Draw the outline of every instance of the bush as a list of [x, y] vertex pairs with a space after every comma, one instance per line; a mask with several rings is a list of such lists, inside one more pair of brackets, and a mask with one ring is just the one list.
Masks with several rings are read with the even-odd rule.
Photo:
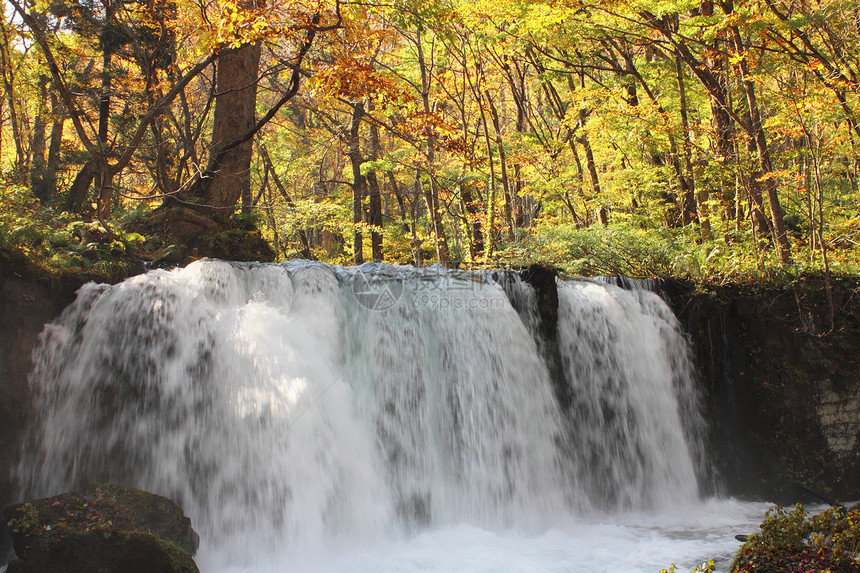
[[680, 277], [696, 281], [724, 284], [728, 282], [791, 282], [800, 271], [809, 271], [812, 267], [782, 266], [773, 250], [760, 250], [753, 242], [726, 233], [724, 240], [704, 241], [695, 227], [679, 228], [645, 229], [621, 223], [579, 229], [569, 225], [546, 225], [538, 227], [531, 236], [498, 252], [498, 259], [501, 264], [509, 266], [524, 266], [536, 262], [560, 268], [567, 274], [576, 276], [619, 275], [637, 278], [662, 277]]
[[8, 186], [0, 189], [0, 258], [33, 264], [50, 272], [96, 271], [111, 276], [121, 276], [132, 266], [139, 264], [136, 254], [143, 241], [142, 235], [106, 229], [97, 222], [88, 222], [75, 215], [40, 205], [29, 190], [22, 187]]
[[[541, 262], [560, 267], [568, 274], [581, 276], [616, 275], [635, 277], [668, 276], [674, 273], [674, 254], [678, 249], [673, 238], [660, 232], [639, 230], [628, 227], [611, 225], [577, 229], [571, 226], [544, 226], [528, 240], [521, 252], [527, 262]], [[500, 252], [500, 258], [505, 259], [505, 252]]]
[[799, 503], [791, 512], [778, 506], [768, 510], [759, 532], [750, 536], [739, 551], [731, 567], [731, 573], [746, 573], [750, 572], [765, 573], [818, 573], [828, 571], [832, 573], [860, 573], [860, 510], [834, 507], [814, 516], [809, 516]]

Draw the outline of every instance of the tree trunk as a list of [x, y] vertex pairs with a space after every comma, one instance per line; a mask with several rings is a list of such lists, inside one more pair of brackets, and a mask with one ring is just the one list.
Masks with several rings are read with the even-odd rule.
[[0, 69], [9, 110], [10, 121], [16, 152], [16, 179], [23, 184], [27, 179], [27, 160], [22, 131], [18, 114], [18, 107], [15, 97], [14, 77], [10, 49], [11, 44], [5, 22], [0, 21], [0, 30], [3, 36], [3, 40], [0, 44]]
[[42, 182], [48, 197], [53, 196], [57, 191], [57, 174], [60, 164], [60, 156], [64, 123], [63, 110], [61, 102], [55, 93], [51, 92], [50, 97], [52, 109], [53, 122], [52, 125], [45, 173]]
[[[99, 98], [98, 141], [97, 173], [96, 178], [99, 188], [99, 192], [97, 209], [99, 217], [105, 220], [109, 218], [113, 196], [113, 179], [114, 175], [108, 164], [109, 143], [108, 143], [112, 80], [111, 64], [113, 47], [103, 37], [102, 42], [102, 51], [103, 59], [101, 92]], [[108, 0], [106, 4], [105, 26], [109, 25], [113, 17], [114, 7], [112, 2]]]
[[360, 134], [359, 130], [364, 112], [364, 105], [360, 102], [353, 105], [353, 111], [348, 141], [349, 151], [349, 156], [352, 172], [353, 210], [353, 222], [355, 226], [353, 236], [354, 264], [359, 265], [364, 262], [363, 249], [363, 236], [360, 225], [363, 219], [362, 203], [366, 185], [366, 178], [361, 173], [360, 167], [362, 162], [360, 151]]
[[498, 150], [501, 176], [502, 189], [504, 197], [504, 209], [503, 213], [508, 232], [508, 240], [514, 241], [514, 227], [512, 215], [513, 210], [511, 196], [511, 187], [508, 175], [507, 162], [507, 157], [505, 152], [498, 113], [495, 105], [490, 96], [489, 91], [486, 91], [486, 97], [490, 111], [495, 134], [496, 146]]
[[[429, 179], [428, 183], [424, 190], [424, 196], [428, 211], [431, 226], [433, 230], [436, 247], [438, 262], [444, 266], [450, 266], [450, 255], [441, 212], [439, 207], [439, 197], [435, 173], [435, 150], [436, 140], [432, 135], [427, 138], [426, 162]], [[429, 99], [430, 89], [430, 76], [428, 72], [420, 30], [416, 40], [419, 69], [421, 78], [422, 100], [424, 112], [428, 114], [432, 112]], [[420, 178], [415, 174], [418, 181], [420, 186]]]
[[[494, 160], [490, 136], [485, 112], [483, 102], [479, 102], [480, 108], [480, 114], [484, 133], [490, 172], [490, 186], [489, 195], [487, 199], [487, 229], [486, 252], [487, 259], [494, 255], [496, 234], [495, 229], [496, 207], [496, 199], [497, 195], [496, 188], [495, 162]], [[479, 91], [477, 96], [480, 97]]]
[[422, 240], [418, 236], [417, 232], [418, 224], [418, 215], [420, 199], [423, 191], [420, 179], [420, 172], [416, 172], [413, 186], [414, 190], [413, 199], [411, 203], [411, 208], [412, 222], [411, 227], [412, 231], [411, 236], [412, 240], [411, 243], [413, 258], [415, 266], [423, 266], [424, 261]]
[[392, 172], [388, 171], [386, 175], [391, 192], [393, 193], [396, 199], [400, 213], [400, 224], [401, 232], [408, 233], [411, 231], [406, 205], [406, 201], [403, 193], [401, 193], [399, 186]]
[[[791, 251], [786, 232], [775, 180], [772, 174], [772, 167], [768, 145], [757, 101], [754, 81], [750, 78], [745, 59], [741, 59], [737, 66], [747, 101], [750, 114], [749, 135], [754, 141], [759, 163], [760, 173], [752, 174], [754, 178], [759, 179], [764, 178], [765, 189], [768, 195], [771, 219], [773, 225], [774, 239], [778, 256], [781, 263], [788, 264], [791, 260]], [[746, 49], [742, 41], [739, 30], [735, 27], [731, 27], [737, 53], [743, 53]]]
[[680, 56], [676, 56], [675, 60], [677, 81], [679, 92], [680, 107], [679, 111], [681, 118], [683, 134], [684, 156], [684, 178], [690, 191], [695, 196], [697, 217], [699, 221], [702, 238], [707, 241], [712, 237], [707, 205], [708, 197], [708, 190], [702, 186], [696, 188], [692, 164], [692, 142], [690, 136], [690, 130], [687, 106], [686, 90], [683, 72], [683, 64]]
[[39, 99], [38, 112], [34, 119], [31, 140], [32, 167], [29, 174], [31, 187], [34, 195], [41, 203], [45, 203], [50, 197], [50, 189], [46, 188], [44, 184], [46, 169], [46, 151], [47, 139], [46, 135], [48, 110], [47, 105], [48, 96], [47, 91], [48, 77], [40, 74], [38, 83]]
[[592, 199], [599, 200], [601, 189], [599, 180], [599, 176], [594, 157], [592, 148], [587, 134], [583, 133], [576, 140], [582, 145], [585, 152], [586, 166], [591, 182]]
[[473, 263], [477, 261], [483, 255], [484, 249], [484, 241], [483, 232], [481, 227], [480, 208], [476, 203], [472, 194], [472, 188], [468, 182], [461, 182], [460, 187], [460, 194], [466, 216], [467, 224], [467, 231], [470, 241], [470, 255]]
[[220, 214], [228, 215], [232, 212], [246, 187], [250, 188], [250, 168], [253, 150], [253, 139], [235, 146], [231, 146], [252, 131], [255, 125], [256, 92], [261, 52], [261, 45], [247, 44], [235, 50], [225, 50], [218, 57], [216, 81], [217, 94], [215, 103], [212, 136], [212, 149], [207, 168], [211, 175], [203, 181], [196, 193], [205, 205], [216, 208]]
[[[369, 192], [369, 203], [368, 222], [371, 227], [371, 246], [372, 260], [378, 262], [384, 260], [382, 227], [383, 223], [382, 210], [382, 199], [380, 186], [376, 172], [372, 169], [366, 176]], [[380, 153], [380, 143], [378, 127], [374, 123], [370, 123], [369, 127], [370, 133], [370, 160], [375, 161], [379, 159]]]
[[90, 186], [98, 169], [98, 163], [96, 158], [91, 157], [79, 171], [69, 189], [67, 194], [65, 207], [67, 211], [76, 212], [80, 212], [85, 201], [86, 201]]

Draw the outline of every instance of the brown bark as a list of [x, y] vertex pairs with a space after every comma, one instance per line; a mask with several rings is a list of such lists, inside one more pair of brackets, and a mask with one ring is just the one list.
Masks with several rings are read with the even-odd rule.
[[359, 130], [364, 112], [364, 106], [360, 102], [353, 105], [353, 111], [348, 140], [349, 156], [352, 173], [353, 215], [353, 223], [355, 227], [353, 235], [353, 248], [354, 254], [353, 261], [356, 266], [364, 263], [363, 248], [363, 236], [360, 225], [363, 220], [362, 202], [365, 193], [366, 179], [360, 168], [362, 161], [360, 150], [360, 143]]
[[[427, 138], [426, 159], [429, 180], [424, 189], [424, 196], [436, 245], [437, 256], [439, 263], [445, 266], [450, 266], [450, 254], [439, 202], [439, 197], [435, 172], [435, 154], [436, 140], [432, 135]], [[419, 30], [415, 43], [417, 50], [418, 60], [421, 82], [423, 108], [425, 113], [432, 113], [429, 97], [430, 91], [430, 77], [424, 52], [422, 36]]]
[[696, 189], [692, 163], [692, 142], [690, 136], [690, 128], [688, 114], [685, 81], [684, 83], [683, 64], [681, 58], [676, 56], [675, 60], [677, 81], [679, 92], [680, 112], [683, 134], [684, 156], [684, 179], [689, 190], [695, 197], [696, 211], [703, 240], [710, 240], [712, 237], [707, 204], [708, 198], [708, 189], [702, 186]]
[[74, 180], [67, 193], [66, 202], [66, 208], [68, 211], [79, 212], [87, 198], [87, 194], [98, 169], [98, 162], [96, 158], [91, 157], [78, 172]]
[[[380, 185], [375, 171], [372, 170], [367, 173], [366, 177], [369, 193], [369, 202], [368, 223], [371, 227], [371, 252], [372, 260], [379, 262], [384, 259], [382, 225], [383, 225], [382, 210], [382, 201]], [[374, 161], [378, 160], [380, 155], [380, 144], [378, 127], [371, 122], [369, 129], [370, 129], [370, 159]]]
[[476, 262], [483, 255], [484, 249], [484, 241], [483, 232], [481, 227], [480, 208], [476, 202], [472, 194], [472, 189], [469, 182], [462, 182], [460, 185], [460, 194], [467, 221], [467, 233], [470, 240], [469, 242], [471, 261]]
[[499, 156], [502, 189], [504, 197], [504, 207], [503, 213], [508, 232], [508, 239], [514, 241], [514, 226], [512, 216], [512, 212], [511, 187], [508, 175], [507, 158], [504, 147], [498, 112], [494, 103], [487, 90], [486, 97], [490, 112], [495, 134], [495, 141]]
[[250, 168], [253, 150], [253, 140], [249, 139], [237, 145], [234, 144], [255, 128], [256, 93], [261, 49], [259, 45], [247, 44], [234, 50], [225, 50], [218, 56], [216, 83], [217, 93], [213, 117], [212, 150], [207, 168], [209, 176], [199, 193], [204, 204], [229, 213], [236, 205], [250, 177]]

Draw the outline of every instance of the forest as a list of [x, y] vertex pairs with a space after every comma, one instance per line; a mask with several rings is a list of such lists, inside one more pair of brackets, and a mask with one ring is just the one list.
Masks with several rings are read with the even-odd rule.
[[0, 102], [0, 256], [28, 259], [50, 269], [87, 269], [112, 273], [130, 258], [154, 264], [205, 256], [265, 260], [312, 259], [341, 264], [372, 262], [478, 268], [548, 263], [570, 274], [670, 275], [717, 281], [853, 273], [858, 263], [860, 136], [860, 3], [852, 0], [462, 0], [367, 2], [343, 0], [6, 0], [0, 25], [3, 98]]

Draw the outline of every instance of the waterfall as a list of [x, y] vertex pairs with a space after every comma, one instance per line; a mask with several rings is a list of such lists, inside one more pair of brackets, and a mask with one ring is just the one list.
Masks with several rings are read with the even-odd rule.
[[[490, 530], [544, 531], [569, 515], [625, 509], [649, 509], [698, 499], [696, 467], [701, 454], [701, 424], [685, 341], [670, 310], [654, 293], [587, 281], [559, 282], [558, 341], [541, 340], [535, 291], [514, 273], [478, 273], [372, 265], [345, 269], [307, 261], [265, 266], [205, 260], [174, 271], [156, 270], [113, 286], [87, 284], [64, 314], [44, 330], [31, 379], [39, 421], [30, 431], [17, 477], [24, 497], [52, 495], [93, 479], [118, 481], [171, 497], [187, 511], [204, 541], [222, 549], [226, 559], [238, 559], [251, 539], [259, 547], [300, 547], [305, 552], [412, 534], [437, 526], [465, 523]], [[548, 347], [558, 354], [561, 373], [548, 366]], [[572, 398], [564, 405], [558, 399], [560, 386]]]

